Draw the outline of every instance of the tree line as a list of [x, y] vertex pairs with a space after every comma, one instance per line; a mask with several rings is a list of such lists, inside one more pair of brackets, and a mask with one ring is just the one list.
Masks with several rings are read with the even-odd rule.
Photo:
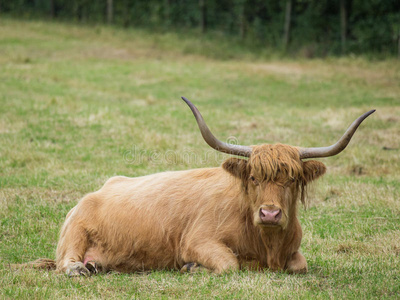
[[226, 35], [236, 37], [242, 41], [257, 46], [291, 52], [303, 51], [306, 56], [338, 55], [351, 53], [360, 54], [398, 55], [400, 59], [400, 0], [232, 0], [99, 0], [95, 1], [85, 0], [0, 0], [0, 13], [22, 17], [38, 17], [67, 20], [89, 23], [105, 23], [128, 27], [137, 27], [160, 28], [174, 30], [181, 28], [197, 28], [201, 33], [212, 32], [221, 32]]

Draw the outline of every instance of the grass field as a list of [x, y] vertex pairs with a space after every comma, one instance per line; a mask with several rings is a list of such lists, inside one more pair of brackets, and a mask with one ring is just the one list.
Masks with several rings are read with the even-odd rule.
[[[297, 61], [289, 60], [262, 60], [229, 42], [200, 39], [194, 35], [180, 35], [101, 27], [0, 19], [0, 298], [18, 299], [69, 298], [134, 298], [299, 299], [343, 299], [398, 298], [400, 293], [400, 60], [370, 61], [355, 57]], [[99, 189], [108, 178], [115, 175], [138, 176], [168, 170], [218, 166], [228, 155], [214, 154], [202, 139], [189, 109], [179, 97], [186, 96], [197, 105], [213, 132], [223, 141], [231, 137], [246, 145], [277, 142], [307, 147], [328, 145], [336, 141], [352, 121], [364, 112], [376, 108], [376, 112], [363, 123], [346, 150], [336, 157], [321, 159], [328, 167], [327, 175], [315, 184], [309, 194], [309, 209], [299, 211], [304, 234], [301, 250], [309, 262], [309, 274], [296, 276], [283, 273], [243, 271], [221, 276], [206, 274], [182, 275], [175, 271], [152, 272], [147, 274], [110, 274], [84, 278], [71, 278], [52, 272], [11, 269], [9, 264], [31, 261], [41, 257], [54, 258], [59, 230], [68, 211], [87, 193]]]

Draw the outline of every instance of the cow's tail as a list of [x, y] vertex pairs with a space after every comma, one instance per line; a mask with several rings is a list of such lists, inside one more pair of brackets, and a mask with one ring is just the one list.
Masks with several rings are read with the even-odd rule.
[[34, 261], [22, 264], [12, 264], [11, 267], [15, 269], [26, 269], [24, 268], [33, 269], [54, 270], [56, 269], [56, 261], [54, 260], [45, 258], [41, 258]]

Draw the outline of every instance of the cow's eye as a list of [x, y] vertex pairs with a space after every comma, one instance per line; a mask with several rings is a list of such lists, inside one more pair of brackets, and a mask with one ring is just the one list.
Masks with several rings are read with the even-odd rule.
[[252, 175], [251, 174], [250, 179], [253, 183], [253, 184], [258, 185], [258, 182], [256, 178]]
[[295, 178], [291, 178], [286, 182], [285, 186], [289, 186], [295, 182], [297, 180]]

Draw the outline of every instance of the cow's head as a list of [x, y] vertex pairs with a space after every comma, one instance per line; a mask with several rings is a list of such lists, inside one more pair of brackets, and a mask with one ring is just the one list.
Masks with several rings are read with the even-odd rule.
[[279, 144], [269, 145], [254, 146], [250, 159], [230, 158], [225, 161], [222, 166], [225, 170], [241, 180], [245, 191], [246, 199], [252, 211], [253, 217], [253, 223], [264, 228], [280, 228], [285, 229], [292, 218], [296, 211], [296, 203], [299, 197], [304, 204], [305, 186], [325, 173], [326, 169], [324, 164], [318, 161], [311, 160], [303, 162], [300, 158], [298, 149], [291, 146]]
[[182, 97], [191, 109], [195, 117], [202, 135], [205, 140], [212, 148], [225, 153], [246, 157], [249, 159], [231, 158], [223, 162], [223, 168], [234, 176], [241, 180], [253, 214], [253, 224], [266, 228], [286, 228], [296, 210], [296, 201], [299, 197], [304, 204], [304, 187], [310, 182], [325, 174], [326, 168], [324, 164], [313, 160], [303, 161], [303, 159], [326, 157], [336, 155], [345, 149], [356, 130], [363, 120], [376, 110], [372, 110], [364, 114], [354, 121], [337, 143], [327, 147], [308, 148], [296, 147], [281, 144], [253, 146], [247, 146], [227, 144], [216, 139], [209, 129], [197, 108], [186, 98]]

